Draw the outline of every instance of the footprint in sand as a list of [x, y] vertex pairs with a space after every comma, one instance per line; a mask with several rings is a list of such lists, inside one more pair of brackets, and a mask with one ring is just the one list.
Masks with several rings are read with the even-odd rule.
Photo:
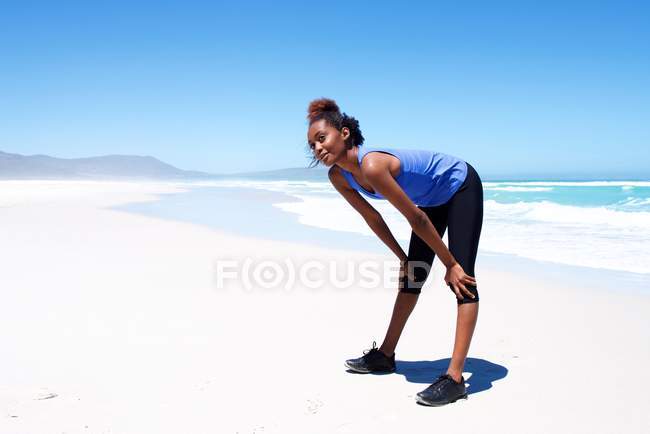
[[212, 380], [207, 380], [203, 382], [198, 388], [199, 391], [203, 391], [210, 387], [210, 384]]
[[5, 401], [7, 407], [5, 411], [6, 416], [12, 418], [18, 418], [21, 413], [24, 409], [33, 405], [41, 405], [39, 404], [29, 404], [34, 401], [41, 400], [48, 400], [56, 397], [59, 395], [43, 387], [36, 388], [30, 387], [16, 387], [14, 388], [4, 388], [0, 389], [0, 400]]
[[318, 411], [324, 404], [323, 402], [317, 399], [307, 399], [307, 413], [310, 414], [314, 414], [318, 412]]
[[42, 400], [54, 398], [58, 396], [58, 394], [51, 392], [46, 389], [42, 389], [36, 393], [34, 399], [37, 400]]

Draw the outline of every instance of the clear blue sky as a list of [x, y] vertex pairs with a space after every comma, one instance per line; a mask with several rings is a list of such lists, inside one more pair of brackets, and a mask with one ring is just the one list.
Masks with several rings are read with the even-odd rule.
[[306, 105], [320, 95], [335, 98], [344, 111], [358, 118], [368, 144], [412, 148], [429, 148], [456, 155], [474, 164], [482, 173], [504, 176], [529, 173], [611, 175], [650, 179], [650, 7], [647, 2], [516, 1], [502, 2], [300, 2], [93, 1], [59, 2], [3, 1], [0, 16], [0, 150], [24, 154], [46, 154], [64, 158], [114, 154], [151, 155], [182, 168], [222, 173], [305, 166]]

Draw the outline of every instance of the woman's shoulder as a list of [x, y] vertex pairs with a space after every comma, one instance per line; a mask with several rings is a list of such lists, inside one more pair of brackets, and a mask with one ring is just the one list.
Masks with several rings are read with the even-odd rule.
[[336, 186], [351, 187], [350, 182], [348, 178], [349, 174], [346, 170], [336, 164], [329, 168], [328, 172], [328, 176], [331, 183]]
[[370, 147], [358, 152], [358, 161], [362, 170], [374, 167], [380, 167], [389, 166], [394, 158], [395, 157], [399, 158], [399, 153], [394, 152], [392, 148], [384, 147]]
[[345, 170], [336, 164], [335, 164], [328, 169], [328, 176], [331, 181], [334, 177], [339, 177], [344, 175], [343, 173]]
[[360, 156], [359, 161], [362, 173], [368, 178], [379, 177], [389, 173], [395, 179], [405, 171], [403, 154], [396, 152], [392, 147], [373, 147], [367, 148], [364, 154]]

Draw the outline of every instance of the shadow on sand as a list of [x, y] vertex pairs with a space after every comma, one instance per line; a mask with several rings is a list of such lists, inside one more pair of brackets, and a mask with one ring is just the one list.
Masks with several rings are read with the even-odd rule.
[[[468, 377], [465, 375], [468, 395], [484, 391], [492, 387], [492, 383], [505, 377], [508, 373], [508, 369], [503, 366], [493, 363], [483, 359], [471, 358], [467, 358], [463, 371], [472, 374]], [[449, 358], [432, 361], [396, 361], [396, 373], [404, 376], [407, 381], [415, 383], [430, 384], [440, 375], [445, 373], [450, 362]]]

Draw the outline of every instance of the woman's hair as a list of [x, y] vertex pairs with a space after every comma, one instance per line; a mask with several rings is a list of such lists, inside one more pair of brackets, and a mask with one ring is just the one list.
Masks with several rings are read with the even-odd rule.
[[[364, 138], [360, 129], [358, 120], [341, 112], [338, 106], [334, 100], [326, 98], [320, 98], [310, 102], [308, 109], [308, 113], [307, 117], [309, 121], [309, 125], [324, 118], [328, 124], [340, 131], [345, 127], [349, 128], [350, 135], [346, 141], [347, 148], [350, 149], [354, 146], [361, 146], [364, 142]], [[321, 162], [312, 155], [312, 164], [316, 165]]]

